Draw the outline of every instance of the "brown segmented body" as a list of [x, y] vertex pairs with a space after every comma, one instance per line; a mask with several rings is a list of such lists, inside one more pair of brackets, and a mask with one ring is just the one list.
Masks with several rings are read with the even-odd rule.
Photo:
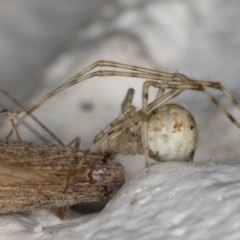
[[63, 193], [63, 190], [70, 175], [83, 155], [82, 151], [75, 150], [70, 147], [58, 146], [51, 144], [37, 144], [28, 142], [8, 141], [0, 141], [0, 213], [14, 212], [39, 209], [41, 208], [64, 207], [79, 203], [101, 201], [110, 199], [124, 183], [124, 171], [122, 166], [118, 163], [100, 154], [89, 154], [82, 167], [78, 172], [67, 192]]

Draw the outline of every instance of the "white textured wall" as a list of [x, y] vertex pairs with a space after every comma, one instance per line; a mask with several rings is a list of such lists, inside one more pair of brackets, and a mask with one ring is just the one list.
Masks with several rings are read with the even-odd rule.
[[73, 215], [63, 223], [46, 211], [37, 211], [32, 214], [14, 214], [0, 218], [1, 231], [1, 235], [9, 239], [16, 239], [16, 231], [18, 235], [18, 239], [24, 239], [31, 236], [32, 239], [114, 239], [204, 239], [239, 239], [240, 235], [239, 231], [240, 221], [240, 182], [239, 177], [240, 165], [238, 162], [230, 163], [229, 162], [221, 163], [214, 162], [210, 163], [174, 163], [166, 163], [154, 165], [150, 168], [151, 172], [146, 174], [144, 170], [136, 176], [129, 183], [128, 181], [101, 213], [87, 216]]

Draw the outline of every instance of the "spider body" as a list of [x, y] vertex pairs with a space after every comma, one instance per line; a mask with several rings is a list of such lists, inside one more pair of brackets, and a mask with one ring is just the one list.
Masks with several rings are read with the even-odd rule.
[[115, 154], [128, 155], [144, 154], [144, 139], [142, 136], [142, 122], [146, 120], [147, 126], [147, 132], [148, 136], [147, 138], [149, 149], [148, 155], [156, 161], [193, 161], [194, 154], [196, 149], [198, 136], [197, 125], [192, 115], [188, 110], [181, 106], [176, 104], [166, 104], [152, 111], [146, 116], [142, 112], [141, 110], [137, 111], [131, 103], [126, 101], [127, 98], [132, 102], [134, 92], [133, 89], [129, 89], [122, 105], [122, 112], [118, 118], [110, 124], [95, 137], [93, 143], [98, 145], [98, 151], [103, 153], [105, 152]]
[[197, 146], [198, 133], [197, 129], [197, 125], [193, 117], [190, 112], [183, 107], [179, 105], [173, 104], [166, 104], [156, 111], [155, 110], [148, 119], [148, 142], [150, 151], [149, 156], [157, 161], [193, 161], [195, 150]]

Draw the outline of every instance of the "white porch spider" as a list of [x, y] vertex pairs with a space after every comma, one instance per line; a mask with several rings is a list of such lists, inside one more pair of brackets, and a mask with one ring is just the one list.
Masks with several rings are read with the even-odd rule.
[[[146, 163], [147, 166], [148, 162], [149, 153], [148, 140], [148, 132], [147, 119], [151, 114], [183, 91], [188, 89], [202, 92], [240, 129], [240, 123], [236, 121], [232, 115], [226, 110], [222, 104], [217, 101], [210, 92], [206, 89], [207, 87], [217, 89], [219, 90], [226, 96], [240, 109], [240, 103], [218, 82], [212, 82], [196, 80], [191, 79], [182, 74], [176, 73], [169, 73], [131, 65], [108, 61], [98, 61], [88, 67], [70, 79], [59, 87], [40, 98], [20, 109], [13, 114], [12, 117], [24, 111], [27, 113], [21, 118], [23, 119], [51, 97], [57, 93], [75, 84], [96, 76], [102, 77], [111, 76], [131, 77], [149, 79], [143, 84], [142, 99], [142, 106], [141, 110], [137, 112], [134, 106], [130, 105], [131, 101], [127, 101], [123, 108], [123, 112], [117, 120], [112, 123], [102, 132], [96, 136], [90, 147], [86, 152], [86, 156], [88, 154], [93, 144], [99, 141], [101, 146], [104, 141], [104, 135], [109, 134], [107, 135], [116, 134], [110, 137], [113, 139], [120, 135], [125, 131], [130, 129], [131, 134], [137, 132], [134, 123], [138, 123], [140, 126], [136, 127], [141, 129], [141, 135]], [[148, 105], [148, 94], [150, 86], [160, 89], [156, 100]], [[80, 161], [73, 176], [81, 166], [83, 161]], [[122, 139], [121, 141], [128, 143], [129, 139]], [[169, 89], [169, 91], [164, 94], [164, 89]], [[135, 145], [132, 151], [135, 151], [136, 147], [136, 142]], [[0, 126], [8, 120], [7, 119], [1, 123]], [[94, 70], [99, 67], [102, 70]], [[127, 96], [131, 99], [131, 93]], [[131, 137], [136, 140], [137, 136]], [[69, 181], [69, 186], [73, 177]], [[126, 138], [127, 134], [123, 135]]]

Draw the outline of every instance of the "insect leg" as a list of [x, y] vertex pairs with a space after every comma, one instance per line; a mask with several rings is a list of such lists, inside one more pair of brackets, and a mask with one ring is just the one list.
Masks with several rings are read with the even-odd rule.
[[70, 207], [71, 206], [66, 206], [62, 207], [52, 207], [51, 210], [56, 216], [62, 220], [64, 220], [66, 217], [69, 211]]
[[71, 141], [71, 142], [66, 145], [68, 146], [72, 146], [74, 143], [74, 149], [78, 149], [76, 150], [80, 149], [81, 142], [81, 138], [80, 137], [76, 137], [76, 138]]

